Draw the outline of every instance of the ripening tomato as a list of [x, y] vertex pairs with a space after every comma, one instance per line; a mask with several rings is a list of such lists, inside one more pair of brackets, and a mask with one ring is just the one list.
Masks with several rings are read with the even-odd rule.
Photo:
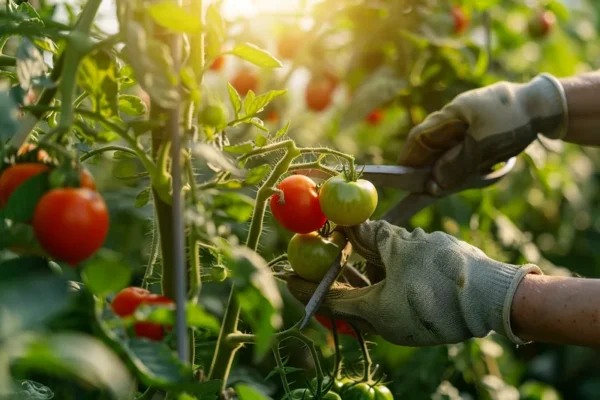
[[451, 11], [454, 27], [454, 33], [459, 34], [464, 33], [468, 27], [470, 22], [469, 18], [462, 7], [456, 5], [452, 7]]
[[[347, 335], [356, 338], [357, 336], [355, 332], [349, 324], [345, 321], [335, 319], [335, 325], [337, 333], [341, 335]], [[327, 317], [321, 315], [315, 314], [315, 319], [323, 326], [331, 331], [332, 329], [331, 318]]]
[[556, 18], [554, 14], [550, 11], [544, 11], [536, 15], [529, 21], [528, 28], [529, 34], [534, 38], [542, 38], [547, 36], [556, 22]]
[[265, 121], [272, 123], [275, 123], [279, 121], [279, 116], [278, 112], [274, 110], [270, 110], [269, 112], [268, 110], [266, 117], [265, 116]]
[[[129, 287], [120, 291], [114, 298], [111, 304], [112, 312], [121, 317], [131, 316], [141, 304], [174, 304], [172, 300], [165, 296], [153, 294], [148, 290], [138, 287]], [[163, 327], [159, 324], [144, 322], [136, 322], [133, 327], [137, 337], [145, 337], [152, 340], [162, 340], [164, 333]]]
[[384, 118], [385, 117], [384, 112], [384, 111], [380, 109], [376, 109], [369, 113], [369, 114], [366, 118], [367, 123], [374, 126], [379, 125]]
[[86, 188], [63, 188], [52, 190], [45, 194], [38, 203], [35, 209], [33, 219], [33, 226], [35, 235], [42, 248], [52, 257], [66, 262], [74, 266], [91, 256], [102, 246], [107, 235], [109, 227], [109, 219], [107, 207], [101, 196], [96, 192]]
[[330, 78], [312, 78], [309, 82], [305, 90], [305, 101], [308, 109], [317, 112], [323, 111], [331, 104], [333, 97], [333, 92], [335, 88], [335, 84]]
[[328, 219], [337, 225], [344, 226], [354, 226], [366, 221], [375, 211], [378, 201], [378, 197], [377, 190], [371, 182], [360, 178], [356, 181], [348, 181], [344, 175], [338, 175], [325, 182], [321, 188], [319, 195], [319, 199], [322, 211]]
[[387, 387], [382, 385], [372, 386], [366, 383], [347, 383], [342, 389], [341, 394], [344, 400], [394, 400], [393, 396], [391, 392]]
[[255, 72], [249, 69], [245, 68], [237, 73], [230, 82], [231, 84], [241, 96], [245, 96], [251, 89], [255, 93], [258, 85], [258, 77]]
[[4, 170], [0, 176], [0, 208], [3, 208], [7, 203], [12, 194], [22, 183], [36, 175], [49, 171], [50, 167], [44, 164], [38, 163], [22, 163], [11, 166]]
[[320, 282], [330, 268], [345, 244], [345, 238], [340, 232], [334, 232], [328, 237], [323, 237], [317, 232], [312, 232], [307, 234], [297, 234], [293, 236], [288, 245], [287, 252], [289, 263], [293, 270], [303, 279], [314, 282]]
[[319, 230], [325, 223], [327, 219], [321, 210], [316, 185], [310, 178], [302, 175], [292, 175], [281, 181], [277, 187], [283, 192], [284, 197], [282, 200], [278, 194], [273, 195], [270, 202], [271, 211], [275, 219], [286, 229], [295, 233], [307, 233]]
[[225, 61], [224, 55], [221, 55], [217, 56], [210, 66], [210, 70], [219, 71], [223, 68]]
[[304, 38], [304, 36], [300, 30], [297, 29], [288, 31], [282, 35], [279, 39], [277, 43], [277, 53], [280, 58], [286, 60], [290, 60], [294, 58], [298, 50], [302, 45]]
[[[289, 395], [285, 395], [284, 399], [289, 400], [310, 400], [315, 399], [314, 394], [308, 389], [297, 389], [292, 391]], [[320, 398], [324, 400], [341, 400], [340, 396], [333, 392], [329, 392]]]
[[85, 169], [82, 169], [80, 173], [80, 187], [89, 189], [93, 191], [96, 191], [97, 187], [95, 181], [93, 177], [89, 171]]

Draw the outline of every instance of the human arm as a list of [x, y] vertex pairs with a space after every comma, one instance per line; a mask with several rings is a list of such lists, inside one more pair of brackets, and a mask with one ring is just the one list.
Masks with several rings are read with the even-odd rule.
[[568, 126], [566, 135], [563, 140], [577, 144], [597, 146], [600, 145], [600, 95], [600, 71], [597, 71], [559, 80], [565, 90], [568, 108]]
[[537, 275], [526, 275], [519, 285], [512, 304], [511, 311], [512, 328], [516, 335], [524, 340], [567, 345], [576, 345], [600, 348], [600, 280], [565, 277], [557, 277]]

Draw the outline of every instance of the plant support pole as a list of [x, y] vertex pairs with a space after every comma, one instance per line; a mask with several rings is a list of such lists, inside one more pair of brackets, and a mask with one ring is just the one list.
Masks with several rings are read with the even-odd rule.
[[[180, 109], [178, 101], [176, 106], [169, 113], [169, 130], [171, 134], [172, 170], [172, 182], [173, 192], [172, 197], [173, 243], [172, 262], [175, 269], [175, 286], [174, 291], [176, 295], [176, 327], [177, 349], [179, 357], [182, 362], [189, 362], [188, 355], [189, 348], [187, 335], [186, 310], [187, 289], [184, 229], [182, 191], [182, 171], [181, 140], [179, 122]], [[181, 55], [181, 35], [174, 34], [171, 41], [171, 50], [175, 71], [179, 75]], [[177, 0], [178, 5], [181, 6], [181, 1]]]

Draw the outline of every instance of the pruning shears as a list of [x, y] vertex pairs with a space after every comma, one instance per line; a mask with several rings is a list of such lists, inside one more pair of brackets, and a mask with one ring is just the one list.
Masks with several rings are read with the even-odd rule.
[[[400, 189], [410, 193], [402, 199], [384, 215], [382, 219], [399, 226], [405, 225], [415, 214], [442, 198], [465, 190], [483, 188], [493, 185], [509, 173], [517, 162], [514, 157], [507, 161], [499, 168], [495, 170], [476, 175], [466, 180], [464, 184], [452, 190], [444, 191], [430, 184], [432, 173], [431, 168], [415, 168], [392, 165], [365, 165], [361, 178], [371, 181], [377, 187], [384, 187]], [[338, 256], [320, 283], [305, 307], [305, 315], [300, 324], [300, 329], [304, 328], [322, 304], [329, 289], [341, 274], [351, 249], [349, 242]], [[319, 179], [328, 179], [333, 175], [328, 171], [317, 169], [296, 170], [294, 174], [300, 174]], [[333, 167], [329, 170], [338, 170]]]

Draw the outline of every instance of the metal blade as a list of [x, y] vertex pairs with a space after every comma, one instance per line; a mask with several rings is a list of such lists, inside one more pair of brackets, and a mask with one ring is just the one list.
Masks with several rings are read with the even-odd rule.
[[300, 324], [299, 329], [303, 329], [308, 323], [322, 304], [329, 290], [340, 274], [351, 249], [351, 244], [348, 242], [342, 251], [338, 255], [330, 268], [321, 281], [305, 307], [305, 315]]

